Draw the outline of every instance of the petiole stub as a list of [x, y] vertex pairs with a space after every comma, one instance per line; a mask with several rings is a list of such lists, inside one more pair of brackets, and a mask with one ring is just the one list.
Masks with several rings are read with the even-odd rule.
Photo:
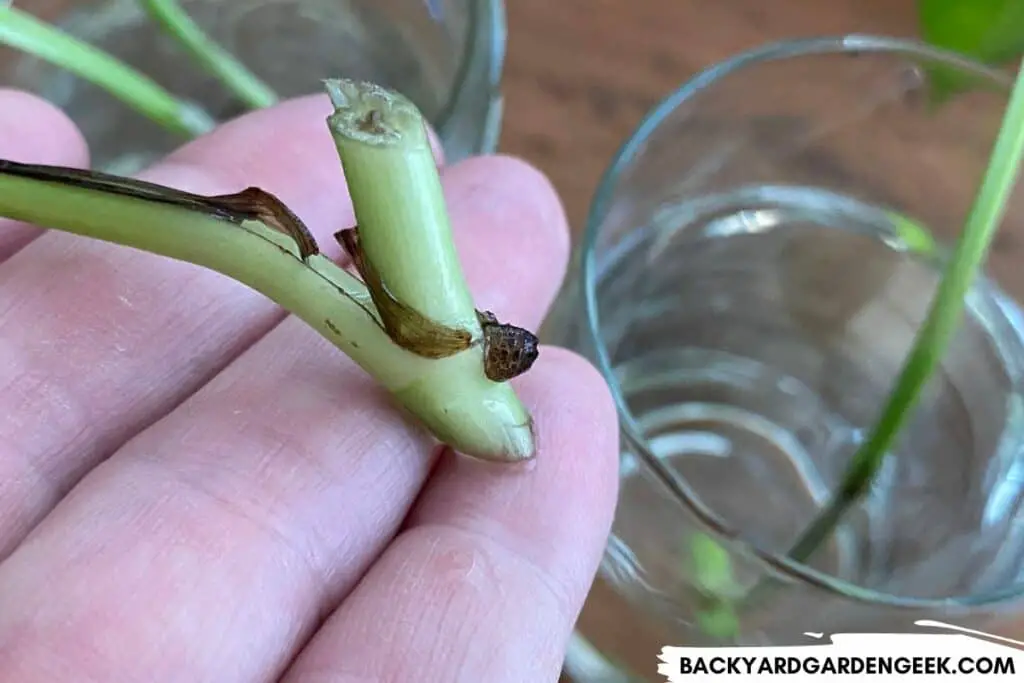
[[277, 197], [257, 187], [251, 187], [234, 194], [208, 196], [191, 193], [150, 182], [91, 170], [57, 166], [25, 164], [0, 158], [0, 174], [24, 177], [62, 185], [133, 198], [190, 210], [237, 223], [247, 220], [256, 220], [292, 238], [298, 246], [300, 257], [304, 260], [319, 252], [318, 245], [306, 225]]

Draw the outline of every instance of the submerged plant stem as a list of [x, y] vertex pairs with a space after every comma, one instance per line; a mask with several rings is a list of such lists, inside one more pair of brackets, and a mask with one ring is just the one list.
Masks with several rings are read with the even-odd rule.
[[277, 104], [278, 98], [275, 92], [232, 55], [207, 36], [202, 29], [187, 13], [176, 0], [139, 0], [149, 15], [192, 56], [195, 61], [217, 78], [235, 95], [253, 109], [265, 108]]
[[163, 127], [187, 139], [207, 133], [215, 127], [215, 121], [199, 107], [179, 100], [155, 82], [112, 56], [18, 9], [0, 6], [0, 42], [25, 52], [69, 71], [104, 89], [127, 105]]
[[803, 533], [788, 555], [795, 561], [806, 561], [835, 528], [847, 510], [869, 490], [885, 456], [892, 446], [900, 430], [915, 408], [921, 391], [940, 362], [960, 323], [965, 297], [987, 255], [989, 247], [1005, 212], [1005, 206], [1017, 179], [1018, 169], [1024, 150], [1024, 68], [1020, 68], [989, 163], [957, 245], [940, 283], [926, 319], [905, 362], [903, 369], [869, 437], [855, 454], [837, 490], [825, 509]]
[[[1024, 71], [1023, 67], [1019, 72], [985, 173], [957, 245], [934, 297], [925, 322], [918, 333], [900, 374], [869, 437], [855, 454], [842, 479], [840, 486], [824, 509], [803, 532], [788, 554], [794, 562], [806, 562], [832, 534], [844, 515], [870, 488], [883, 460], [915, 406], [921, 391], [939, 363], [959, 324], [966, 295], [985, 258], [1005, 210], [1005, 206], [1017, 178], [1019, 165], [1024, 152]], [[732, 615], [754, 609], [771, 595], [777, 584], [767, 576], [762, 576], [742, 595], [727, 584], [733, 571], [727, 550], [707, 547], [707, 540], [691, 548], [692, 561], [702, 561], [717, 583], [725, 583], [729, 590], [710, 590], [718, 600], [715, 606]], [[733, 641], [740, 633], [739, 620], [723, 620], [704, 625], [703, 630], [710, 635]]]

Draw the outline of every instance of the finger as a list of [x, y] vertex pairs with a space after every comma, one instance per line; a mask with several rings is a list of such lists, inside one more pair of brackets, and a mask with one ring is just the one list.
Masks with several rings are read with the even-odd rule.
[[[88, 149], [85, 140], [72, 121], [59, 109], [43, 99], [25, 92], [6, 88], [0, 88], [0, 158], [27, 163], [59, 165], [86, 168], [89, 163]], [[23, 223], [0, 217], [0, 263], [27, 244], [41, 232], [38, 228]]]
[[[85, 472], [141, 428], [155, 420], [195, 390], [283, 317], [280, 307], [240, 283], [195, 265], [51, 230], [0, 265], [0, 559], [4, 556]], [[354, 222], [341, 169], [324, 120], [331, 110], [326, 97], [310, 97], [245, 116], [188, 145], [144, 174], [147, 179], [191, 191], [210, 194], [237, 191], [254, 184], [276, 194], [305, 220], [330, 252], [330, 233]]]
[[610, 527], [617, 487], [618, 449], [615, 408], [599, 375], [579, 357], [559, 349], [545, 348], [532, 372], [522, 378], [520, 393], [537, 418], [539, 451], [531, 468], [507, 468], [466, 461], [447, 454], [427, 485], [405, 528], [298, 658], [284, 683], [325, 683], [329, 681], [487, 681], [493, 683], [557, 680], [568, 638], [594, 576]]
[[[353, 585], [400, 524], [429, 470], [437, 445], [399, 411], [361, 370], [294, 318], [289, 318], [174, 412], [137, 437], [84, 479], [0, 568], [0, 638], [19, 641], [6, 667], [17, 680], [30, 680], [46, 666], [75, 670], [87, 659], [91, 678], [152, 681], [185, 680], [238, 681], [271, 680], [282, 670], [322, 618]], [[560, 282], [567, 260], [567, 230], [557, 197], [541, 176], [521, 163], [497, 157], [471, 160], [443, 172], [460, 257], [477, 301], [504, 318], [535, 326]]]

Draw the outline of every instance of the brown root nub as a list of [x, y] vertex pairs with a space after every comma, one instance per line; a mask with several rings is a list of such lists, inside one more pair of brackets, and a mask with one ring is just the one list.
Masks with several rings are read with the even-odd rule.
[[499, 322], [491, 311], [477, 311], [483, 329], [484, 351], [484, 373], [490, 380], [497, 382], [504, 382], [523, 374], [531, 368], [539, 355], [539, 340], [535, 335], [526, 329]]

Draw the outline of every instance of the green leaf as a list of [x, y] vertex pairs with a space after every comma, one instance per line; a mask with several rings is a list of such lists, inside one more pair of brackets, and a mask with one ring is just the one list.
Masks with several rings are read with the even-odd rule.
[[[999, 66], [1024, 54], [1024, 0], [919, 0], [920, 31], [924, 40], [934, 46], [955, 51], [992, 66]], [[957, 93], [970, 89], [978, 81], [959, 71], [935, 64], [926, 67], [930, 83], [932, 105], [940, 104]]]

